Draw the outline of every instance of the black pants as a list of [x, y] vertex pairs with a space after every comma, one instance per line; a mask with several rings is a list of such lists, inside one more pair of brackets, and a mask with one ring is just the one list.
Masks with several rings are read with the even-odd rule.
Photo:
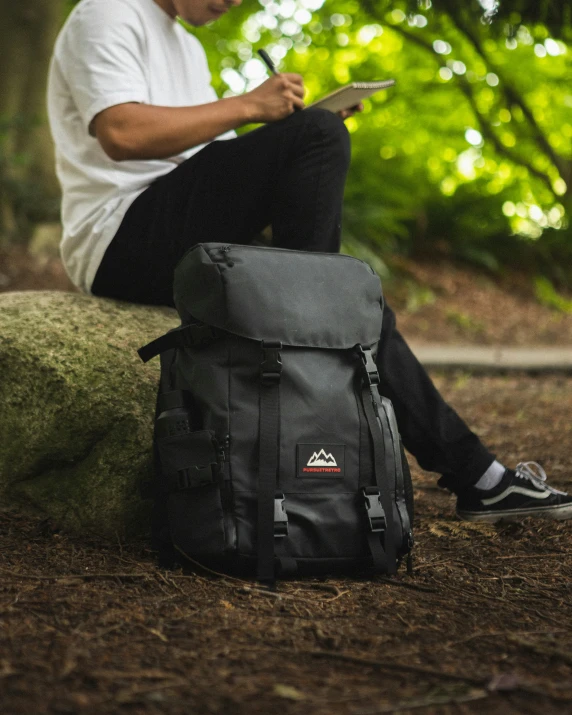
[[[172, 288], [174, 267], [187, 249], [197, 243], [211, 241], [247, 244], [264, 228], [272, 224], [273, 246], [311, 251], [338, 252], [340, 247], [341, 219], [344, 186], [350, 160], [350, 144], [346, 127], [337, 116], [325, 110], [305, 110], [231, 140], [215, 141], [155, 182], [134, 201], [105, 254], [92, 287], [93, 294], [146, 304], [173, 305]], [[456, 491], [477, 481], [492, 462], [494, 458], [451, 407], [446, 404], [396, 328], [394, 312], [386, 304], [378, 360], [383, 394], [392, 400], [405, 446], [415, 457], [422, 468], [442, 474], [444, 484]]]

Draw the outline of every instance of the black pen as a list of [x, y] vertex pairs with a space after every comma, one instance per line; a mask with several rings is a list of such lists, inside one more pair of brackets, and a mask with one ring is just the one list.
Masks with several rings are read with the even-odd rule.
[[[277, 75], [279, 74], [272, 60], [268, 54], [264, 49], [259, 49], [257, 51], [261, 58], [264, 62], [272, 74]], [[294, 111], [300, 111], [301, 107], [294, 106]]]
[[271, 73], [275, 75], [279, 74], [272, 60], [268, 54], [264, 49], [260, 49], [257, 51], [261, 58], [264, 62]]

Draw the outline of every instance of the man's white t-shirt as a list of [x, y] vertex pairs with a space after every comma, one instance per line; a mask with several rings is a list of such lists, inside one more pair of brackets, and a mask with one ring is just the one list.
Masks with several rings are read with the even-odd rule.
[[[197, 39], [191, 35], [152, 0], [82, 0], [70, 15], [57, 40], [50, 68], [48, 88], [48, 113], [56, 150], [56, 167], [63, 193], [62, 207], [63, 237], [61, 248], [62, 259], [72, 281], [82, 290], [89, 293], [99, 265], [127, 210], [136, 197], [154, 181], [200, 150], [204, 145], [197, 146], [169, 159], [116, 162], [109, 158], [89, 131], [90, 124], [96, 115], [109, 107], [129, 102], [171, 107], [205, 104], [216, 100], [204, 50]], [[233, 138], [235, 132], [229, 132], [218, 138]]]

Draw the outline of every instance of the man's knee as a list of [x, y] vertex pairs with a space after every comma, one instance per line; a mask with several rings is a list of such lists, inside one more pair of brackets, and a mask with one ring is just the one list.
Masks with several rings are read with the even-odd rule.
[[328, 110], [319, 108], [308, 108], [302, 112], [306, 120], [316, 125], [323, 132], [333, 139], [345, 143], [349, 144], [349, 134], [344, 122], [338, 115]]
[[349, 166], [350, 158], [350, 139], [348, 131], [342, 119], [336, 114], [328, 110], [317, 108], [309, 108], [294, 114], [299, 115], [304, 115], [300, 117], [311, 130], [319, 134], [322, 144], [327, 147], [329, 152], [337, 155], [340, 162]]
[[322, 129], [335, 136], [348, 136], [348, 132], [344, 122], [339, 116], [339, 115], [329, 110], [317, 107], [315, 108], [309, 107], [302, 111], [306, 117], [312, 121], [315, 121]]

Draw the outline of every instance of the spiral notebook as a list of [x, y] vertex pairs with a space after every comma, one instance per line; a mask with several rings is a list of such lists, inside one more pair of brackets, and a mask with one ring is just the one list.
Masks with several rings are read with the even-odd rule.
[[366, 98], [381, 90], [389, 88], [395, 84], [395, 80], [391, 80], [364, 82], [354, 82], [340, 88], [320, 99], [308, 106], [313, 108], [317, 107], [336, 112], [353, 107]]

